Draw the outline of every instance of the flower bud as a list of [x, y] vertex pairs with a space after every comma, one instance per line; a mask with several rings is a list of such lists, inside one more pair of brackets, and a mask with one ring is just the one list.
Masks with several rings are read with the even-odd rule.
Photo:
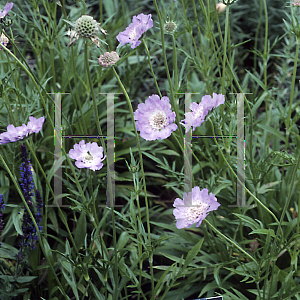
[[226, 6], [224, 3], [220, 2], [218, 4], [217, 2], [216, 8], [218, 11], [220, 13], [225, 10]]
[[173, 34], [175, 31], [177, 27], [176, 23], [172, 21], [168, 22], [166, 22], [164, 26], [164, 32], [167, 34]]

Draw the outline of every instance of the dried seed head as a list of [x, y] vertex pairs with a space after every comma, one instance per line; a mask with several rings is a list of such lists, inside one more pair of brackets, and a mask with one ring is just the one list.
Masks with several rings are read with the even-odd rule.
[[99, 63], [100, 64], [104, 67], [109, 67], [111, 65], [115, 64], [119, 59], [119, 55], [114, 51], [110, 52], [105, 52], [104, 55], [100, 55], [100, 58], [98, 59]]
[[84, 15], [75, 21], [75, 30], [78, 36], [82, 37], [91, 38], [95, 37], [97, 34], [99, 30], [99, 26], [97, 22], [90, 16]]
[[0, 39], [0, 50], [2, 50], [1, 44], [2, 45], [4, 45], [6, 47], [9, 41], [9, 39], [3, 34], [5, 33], [2, 33]]

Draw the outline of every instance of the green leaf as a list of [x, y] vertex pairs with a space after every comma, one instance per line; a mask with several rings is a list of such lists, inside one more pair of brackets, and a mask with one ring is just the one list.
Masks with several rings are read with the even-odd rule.
[[235, 215], [243, 221], [246, 222], [246, 226], [250, 227], [252, 230], [259, 229], [260, 229], [259, 223], [258, 225], [251, 217], [250, 219], [250, 217], [235, 213], [232, 213]]
[[87, 229], [86, 218], [86, 213], [83, 211], [82, 211], [78, 220], [77, 225], [75, 230], [74, 239], [76, 245], [78, 249], [80, 249], [84, 242], [84, 241], [86, 234]]
[[265, 184], [258, 188], [257, 192], [259, 193], [257, 194], [263, 194], [267, 192], [271, 191], [273, 190], [269, 188], [272, 187], [280, 183], [280, 181], [274, 181], [276, 182], [272, 182]]
[[198, 254], [201, 247], [204, 241], [203, 237], [188, 253], [186, 258], [185, 261], [183, 268], [183, 272], [185, 270], [196, 256]]
[[21, 230], [22, 224], [22, 220], [21, 222], [22, 216], [21, 212], [20, 214], [20, 209], [19, 207], [15, 207], [12, 212], [13, 223], [15, 228], [18, 233], [18, 234], [23, 235], [22, 228]]
[[262, 128], [262, 129], [267, 131], [281, 139], [283, 141], [285, 141], [285, 138], [283, 134], [279, 133], [279, 131], [272, 127], [265, 125], [261, 124], [257, 124], [258, 127]]
[[270, 236], [274, 238], [275, 238], [275, 234], [273, 229], [255, 229], [257, 230], [253, 230], [250, 234], [261, 234], [268, 235], [270, 232]]
[[123, 231], [121, 234], [117, 243], [117, 249], [120, 250], [123, 248], [124, 248], [128, 241], [130, 237], [126, 231]]

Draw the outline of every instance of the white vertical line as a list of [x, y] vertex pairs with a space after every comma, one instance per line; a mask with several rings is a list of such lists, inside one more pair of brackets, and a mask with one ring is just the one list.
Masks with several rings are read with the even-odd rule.
[[115, 146], [114, 135], [114, 93], [108, 93], [107, 96], [107, 204], [110, 208], [115, 206], [115, 177], [114, 166], [115, 154], [114, 150]]

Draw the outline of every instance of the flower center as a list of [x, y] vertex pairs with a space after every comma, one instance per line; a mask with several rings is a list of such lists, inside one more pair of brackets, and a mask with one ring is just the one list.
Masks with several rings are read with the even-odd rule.
[[83, 156], [83, 161], [84, 163], [88, 163], [92, 161], [93, 160], [93, 156], [88, 152]]
[[167, 118], [166, 114], [163, 112], [158, 111], [153, 114], [152, 115], [149, 119], [150, 124], [153, 129], [157, 129], [158, 130], [163, 128], [167, 126], [168, 125]]
[[195, 118], [201, 117], [203, 114], [203, 107], [199, 107], [194, 113]]
[[137, 24], [137, 25], [130, 29], [129, 34], [128, 32], [128, 36], [131, 40], [135, 40], [136, 38], [137, 33], [136, 32], [136, 27], [140, 24]]
[[196, 219], [201, 215], [205, 213], [205, 212], [209, 206], [208, 204], [204, 203], [198, 203], [197, 206], [193, 206], [188, 208], [186, 214], [186, 218], [191, 221], [195, 220]]

